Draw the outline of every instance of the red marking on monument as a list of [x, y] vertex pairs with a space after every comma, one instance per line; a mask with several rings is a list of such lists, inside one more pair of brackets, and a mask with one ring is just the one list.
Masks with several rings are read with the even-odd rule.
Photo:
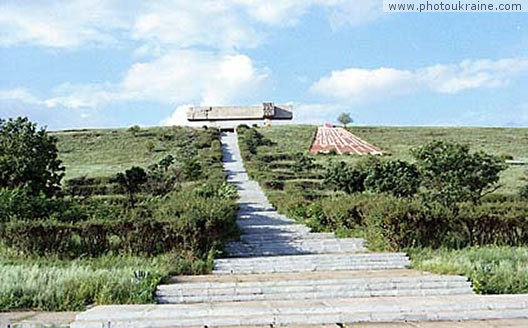
[[314, 154], [321, 153], [327, 153], [334, 149], [339, 154], [347, 153], [361, 155], [381, 155], [382, 153], [380, 149], [368, 143], [344, 129], [339, 127], [329, 127], [326, 125], [323, 127], [319, 127], [315, 138], [310, 150], [310, 153]]

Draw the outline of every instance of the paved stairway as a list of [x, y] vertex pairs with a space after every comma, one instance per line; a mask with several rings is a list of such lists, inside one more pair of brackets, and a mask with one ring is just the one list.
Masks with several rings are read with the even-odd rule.
[[329, 233], [311, 233], [310, 229], [276, 212], [257, 183], [249, 179], [241, 158], [235, 133], [223, 133], [224, 165], [229, 181], [237, 186], [240, 197], [239, 201], [240, 209], [237, 222], [243, 234], [240, 240], [231, 243], [226, 247], [230, 257], [215, 260], [213, 275], [188, 277], [174, 277], [169, 284], [158, 286], [157, 297], [160, 305], [100, 306], [78, 315], [72, 327], [198, 327], [260, 325], [265, 326], [286, 324], [297, 325], [414, 320], [443, 320], [523, 318], [528, 317], [528, 295], [477, 296], [473, 294], [470, 283], [466, 277], [429, 274], [406, 269], [410, 261], [404, 253], [368, 253], [363, 240], [354, 238], [340, 239]]

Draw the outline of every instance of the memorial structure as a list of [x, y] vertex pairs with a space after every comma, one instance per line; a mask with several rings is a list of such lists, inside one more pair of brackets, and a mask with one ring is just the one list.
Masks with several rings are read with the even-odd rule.
[[206, 122], [229, 121], [244, 121], [263, 120], [268, 124], [273, 120], [293, 120], [293, 106], [289, 105], [276, 105], [270, 102], [266, 102], [259, 106], [214, 106], [190, 107], [187, 113], [187, 119], [191, 122]]

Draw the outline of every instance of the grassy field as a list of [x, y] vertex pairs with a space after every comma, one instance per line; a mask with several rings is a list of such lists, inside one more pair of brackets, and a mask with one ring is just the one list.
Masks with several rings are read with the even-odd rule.
[[[366, 141], [380, 147], [389, 157], [404, 160], [413, 160], [409, 150], [415, 147], [420, 146], [432, 140], [440, 140], [453, 141], [470, 145], [473, 151], [484, 151], [496, 155], [504, 155], [511, 156], [517, 160], [528, 160], [528, 129], [506, 128], [465, 128], [443, 127], [349, 127], [350, 131]], [[259, 129], [262, 134], [274, 141], [276, 145], [269, 147], [261, 147], [263, 153], [276, 153], [308, 152], [317, 127], [309, 125], [285, 125]], [[500, 182], [502, 186], [496, 193], [517, 193], [519, 188], [526, 183], [526, 176], [524, 172], [528, 171], [528, 166], [520, 166], [512, 165], [502, 173]], [[319, 163], [325, 163], [328, 158], [337, 158], [348, 161], [356, 161], [361, 157], [355, 156], [329, 156], [321, 155], [316, 157]]]
[[178, 147], [189, 141], [185, 136], [192, 129], [184, 128], [159, 127], [143, 129], [135, 134], [127, 129], [114, 129], [62, 131], [52, 133], [58, 140], [59, 155], [66, 169], [65, 179], [83, 176], [90, 177], [97, 177], [113, 175], [134, 165], [145, 167], [158, 161]]
[[[222, 237], [234, 227], [236, 207], [232, 189], [226, 184], [221, 162], [221, 151], [218, 131], [180, 127], [144, 128], [134, 132], [128, 129], [61, 131], [50, 133], [58, 139], [59, 156], [67, 171], [62, 185], [68, 201], [77, 202], [86, 218], [76, 216], [66, 223], [100, 229], [101, 235], [94, 241], [109, 240], [107, 247], [96, 255], [80, 252], [34, 254], [22, 248], [16, 248], [4, 241], [0, 242], [0, 311], [16, 309], [63, 310], [82, 310], [92, 304], [122, 304], [155, 303], [155, 287], [169, 276], [184, 274], [205, 274], [212, 269], [213, 259], [221, 249], [221, 243], [231, 236]], [[115, 186], [114, 177], [133, 166], [139, 166], [149, 172], [149, 180], [138, 196], [137, 208], [127, 207], [125, 193]], [[87, 185], [89, 194], [72, 194], [67, 180], [80, 177], [95, 178]], [[173, 156], [174, 162], [160, 173], [147, 168], [169, 155]], [[58, 235], [72, 243], [81, 237], [64, 234], [48, 234], [30, 235], [30, 239], [39, 240]], [[153, 253], [147, 253], [147, 248], [162, 240], [175, 240], [171, 245], [163, 244]], [[171, 231], [170, 238], [160, 238], [159, 231]], [[55, 229], [60, 232], [53, 219], [43, 218]], [[138, 250], [125, 246], [129, 237]], [[216, 227], [223, 216], [230, 222], [222, 222], [222, 229]], [[145, 228], [156, 225], [161, 230], [153, 231]], [[139, 234], [127, 237], [126, 231]], [[217, 231], [220, 235], [216, 235], [209, 230]], [[118, 227], [126, 227], [116, 233]], [[187, 242], [178, 241], [180, 237]]]

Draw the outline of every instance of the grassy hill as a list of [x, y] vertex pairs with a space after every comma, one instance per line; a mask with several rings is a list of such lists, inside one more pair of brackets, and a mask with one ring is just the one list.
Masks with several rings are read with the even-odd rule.
[[90, 177], [99, 177], [111, 175], [129, 168], [134, 165], [144, 167], [157, 162], [167, 155], [175, 152], [193, 139], [200, 137], [198, 130], [184, 127], [156, 127], [141, 129], [135, 133], [127, 129], [72, 130], [55, 132], [51, 134], [58, 138], [58, 146], [61, 160], [66, 168], [66, 179], [75, 178], [83, 176]]
[[[528, 128], [472, 128], [438, 127], [358, 127], [349, 127], [350, 131], [359, 137], [379, 147], [391, 158], [406, 160], [412, 160], [410, 150], [414, 147], [418, 147], [432, 140], [440, 140], [453, 141], [470, 145], [472, 150], [477, 151], [481, 150], [492, 154], [510, 156], [517, 160], [528, 160]], [[284, 153], [307, 152], [310, 146], [317, 127], [310, 125], [281, 125], [258, 130], [277, 144], [271, 148], [262, 147], [262, 153]], [[527, 166], [512, 166], [502, 173], [500, 182], [502, 186], [496, 193], [517, 193], [518, 189], [524, 184], [524, 172], [528, 170]], [[348, 161], [355, 161], [361, 157], [353, 155], [349, 156], [339, 156], [339, 158]], [[338, 157], [338, 156], [318, 156], [318, 162], [323, 162], [329, 157]]]
[[[202, 274], [211, 270], [213, 257], [222, 249], [222, 243], [236, 233], [236, 189], [226, 183], [221, 161], [220, 133], [215, 129], [197, 129], [181, 127], [160, 127], [137, 129], [57, 131], [52, 133], [58, 140], [59, 156], [66, 168], [66, 176], [62, 184], [65, 197], [53, 199], [38, 198], [5, 188], [0, 188], [0, 311], [22, 308], [49, 310], [82, 310], [89, 304], [155, 303], [154, 292], [157, 284], [172, 275], [183, 274]], [[144, 169], [145, 178], [133, 198], [124, 183], [116, 181], [116, 174], [124, 172], [135, 165]]]

